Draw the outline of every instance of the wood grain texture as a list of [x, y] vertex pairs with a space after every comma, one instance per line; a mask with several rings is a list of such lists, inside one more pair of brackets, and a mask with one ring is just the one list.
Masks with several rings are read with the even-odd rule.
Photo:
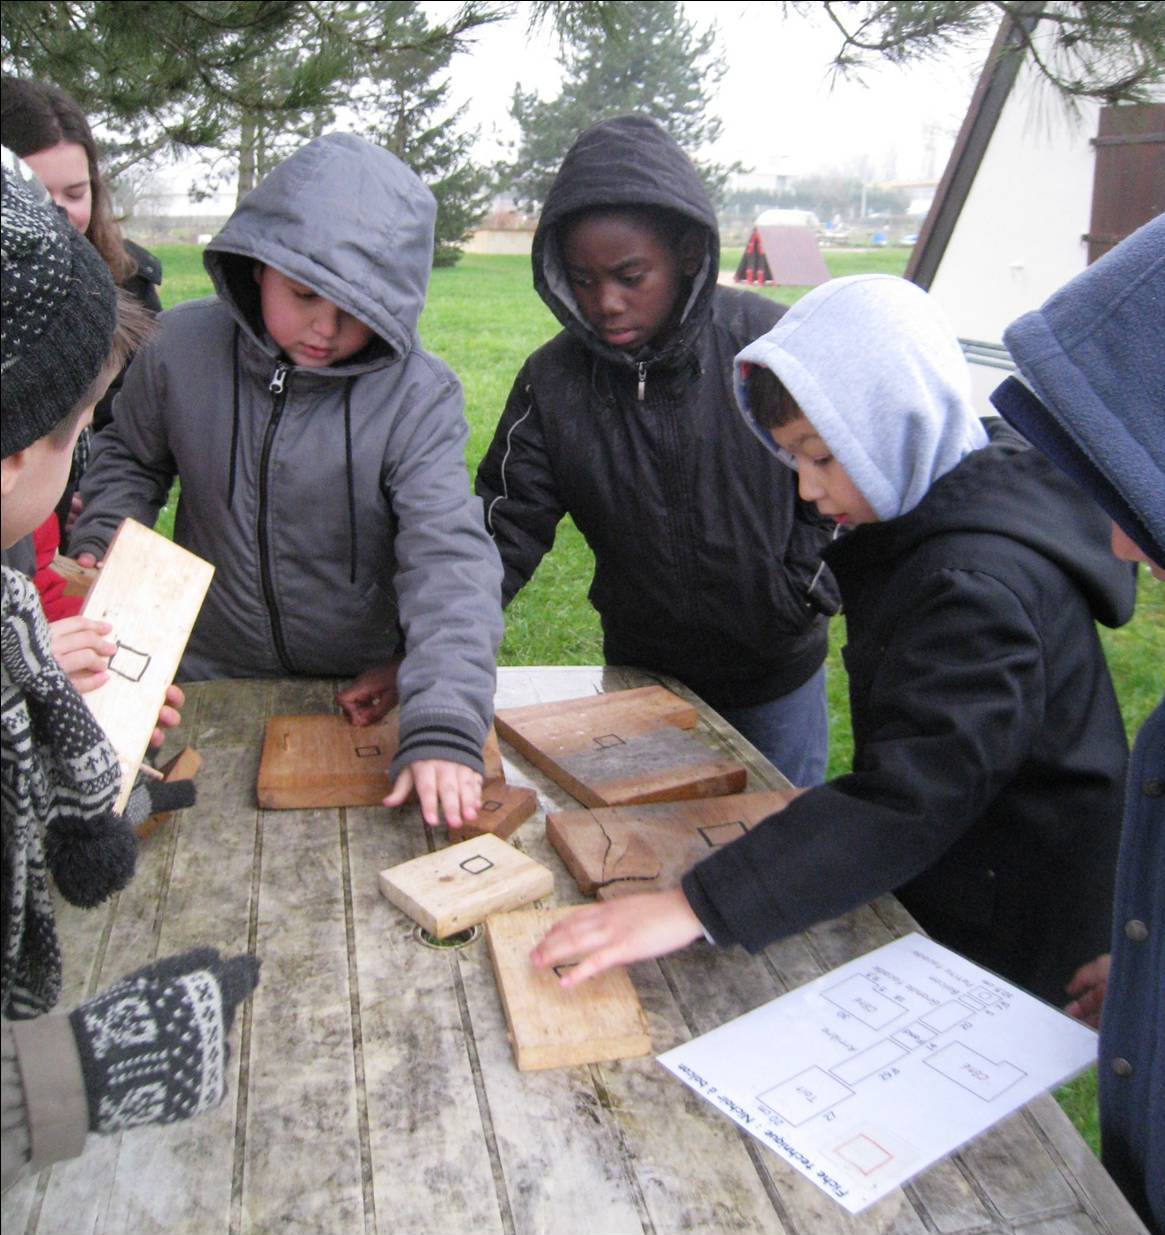
[[497, 837], [487, 834], [381, 871], [378, 882], [383, 895], [439, 940], [483, 922], [488, 915], [528, 904], [554, 891], [554, 873]]
[[[276, 715], [271, 718], [265, 735], [256, 792], [260, 808], [271, 810], [379, 806], [389, 791], [388, 769], [399, 747], [399, 708], [392, 708], [380, 722], [366, 726], [352, 726], [344, 716], [328, 713], [312, 715]], [[487, 780], [505, 780], [497, 735], [491, 726], [482, 750]]]
[[83, 697], [110, 740], [122, 766], [122, 785], [113, 810], [123, 811], [165, 698], [166, 689], [172, 682], [214, 572], [209, 563], [131, 519], [124, 520], [116, 533], [82, 610], [84, 616], [111, 623], [118, 650], [109, 662], [109, 681]]
[[[193, 780], [202, 766], [202, 757], [194, 748], [186, 746], [160, 769], [163, 774], [163, 781], [167, 783], [180, 780]], [[135, 831], [139, 840], [144, 840], [160, 828], [168, 825], [174, 819], [175, 811], [164, 811], [153, 814], [136, 826]]]
[[537, 810], [538, 800], [536, 791], [530, 788], [507, 785], [504, 780], [493, 780], [483, 784], [481, 810], [476, 820], [466, 823], [459, 829], [449, 829], [450, 841], [462, 841], [487, 834], [491, 834], [506, 840]]
[[532, 1071], [641, 1056], [651, 1052], [651, 1040], [643, 1010], [625, 968], [611, 969], [570, 990], [562, 990], [555, 969], [535, 970], [528, 959], [531, 949], [560, 918], [573, 911], [572, 906], [551, 910], [528, 910], [490, 915], [486, 920], [486, 932], [495, 974], [506, 1015], [515, 1062], [520, 1071]]
[[257, 782], [257, 799], [261, 809], [280, 810], [380, 805], [390, 789], [387, 771], [399, 743], [399, 713], [394, 709], [378, 724], [356, 728], [345, 717], [333, 714], [273, 716], [267, 726]]
[[782, 809], [794, 795], [792, 790], [770, 790], [682, 802], [547, 813], [547, 836], [584, 894], [606, 899], [639, 892], [677, 887], [684, 873], [716, 849], [746, 834], [759, 822]]
[[746, 786], [747, 772], [742, 762], [712, 749], [687, 731], [697, 724], [697, 709], [662, 686], [654, 686], [497, 711], [495, 718], [496, 729], [513, 747], [585, 805], [599, 807], [641, 802], [682, 800], [738, 792]]
[[58, 553], [49, 564], [49, 569], [62, 578], [66, 583], [62, 594], [67, 597], [85, 597], [100, 573], [96, 567], [84, 567], [71, 558]]
[[[291, 1235], [645, 1235], [1125, 1235], [1147, 1233], [1050, 1095], [1043, 1097], [859, 1216], [849, 1216], [813, 1184], [739, 1130], [718, 1108], [663, 1072], [650, 1055], [573, 1067], [518, 1071], [486, 939], [439, 949], [422, 944], [412, 922], [379, 893], [377, 874], [442, 844], [444, 832], [425, 828], [415, 806], [307, 810], [274, 816], [256, 808], [255, 784], [264, 734], [271, 715], [321, 713], [332, 707], [336, 681], [298, 680], [190, 683], [181, 729], [167, 736], [175, 750], [194, 745], [205, 759], [197, 803], [140, 850], [136, 878], [117, 896], [93, 910], [54, 904], [64, 963], [63, 1012], [142, 964], [199, 945], [256, 953], [264, 964], [257, 992], [241, 1006], [231, 1032], [227, 1100], [195, 1119], [89, 1138], [82, 1156], [18, 1180], [0, 1199], [4, 1231], [33, 1235]], [[629, 969], [657, 1053], [685, 1042], [917, 926], [891, 896], [752, 954], [700, 943]], [[654, 680], [636, 670], [607, 667], [502, 668], [498, 676], [498, 707], [574, 698], [591, 690], [620, 691]], [[559, 875], [552, 900], [563, 908], [584, 900], [541, 827], [542, 810], [568, 812], [574, 805], [566, 790], [505, 745], [508, 783], [537, 790], [539, 811], [515, 838], [523, 851]], [[700, 704], [699, 734], [746, 763], [751, 790], [787, 788], [787, 781], [716, 714]]]

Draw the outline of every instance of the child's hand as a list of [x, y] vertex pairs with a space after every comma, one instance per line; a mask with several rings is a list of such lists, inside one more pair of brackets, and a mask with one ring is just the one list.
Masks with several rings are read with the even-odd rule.
[[179, 710], [185, 703], [184, 693], [176, 684], [172, 684], [167, 687], [164, 703], [159, 713], [157, 725], [151, 736], [150, 745], [155, 748], [160, 748], [164, 743], [165, 738], [164, 729], [178, 726], [181, 722], [181, 716]]
[[398, 701], [397, 682], [399, 659], [363, 673], [350, 685], [337, 693], [336, 701], [353, 726], [366, 726], [379, 722]]
[[81, 552], [74, 559], [79, 566], [90, 569], [97, 568], [99, 564], [94, 554], [90, 552]]
[[1065, 990], [1074, 998], [1064, 1008], [1065, 1013], [1095, 1028], [1099, 1028], [1102, 1008], [1106, 991], [1111, 959], [1111, 954], [1105, 954], [1078, 968]]
[[611, 967], [665, 955], [683, 947], [703, 934], [702, 924], [690, 907], [680, 888], [666, 891], [629, 896], [583, 908], [560, 920], [531, 952], [531, 961], [535, 968], [545, 968], [567, 962], [578, 962], [560, 977], [560, 987], [570, 988]]
[[431, 826], [439, 825], [442, 811], [448, 827], [455, 829], [476, 819], [481, 803], [482, 778], [480, 774], [461, 764], [443, 760], [418, 760], [405, 768], [398, 776], [389, 795], [384, 800], [384, 806], [393, 807], [403, 804], [415, 786], [425, 823]]
[[94, 690], [108, 680], [108, 661], [117, 652], [117, 645], [106, 637], [113, 631], [110, 623], [77, 615], [49, 623], [51, 651], [54, 657], [77, 691], [83, 693]]

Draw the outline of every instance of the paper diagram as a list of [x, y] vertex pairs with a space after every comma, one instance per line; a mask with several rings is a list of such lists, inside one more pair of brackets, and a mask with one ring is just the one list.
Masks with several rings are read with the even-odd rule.
[[1044, 1090], [1087, 1067], [1095, 1059], [1096, 1035], [1089, 1029], [921, 935], [906, 936], [661, 1057], [659, 1061], [855, 1214]]

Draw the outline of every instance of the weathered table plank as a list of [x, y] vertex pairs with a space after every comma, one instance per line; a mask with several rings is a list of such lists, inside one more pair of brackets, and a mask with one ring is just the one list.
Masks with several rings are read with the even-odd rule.
[[[444, 832], [424, 829], [416, 807], [264, 812], [256, 807], [255, 784], [265, 725], [272, 714], [334, 711], [334, 682], [215, 682], [194, 687], [172, 750], [191, 742], [204, 756], [198, 803], [143, 843], [134, 884], [94, 912], [60, 907], [67, 1004], [158, 957], [206, 943], [229, 953], [252, 947], [263, 960], [261, 983], [234, 1030], [230, 1096], [218, 1110], [187, 1123], [92, 1139], [83, 1157], [21, 1182], [2, 1199], [5, 1234], [182, 1232], [191, 1235], [339, 1232], [348, 1235], [669, 1235], [673, 1232], [762, 1235], [983, 1235], [1115, 1235], [1144, 1230], [1050, 1096], [1042, 1098], [855, 1219], [649, 1058], [519, 1074], [483, 938], [456, 949], [432, 949], [419, 942], [412, 922], [378, 894], [377, 872], [446, 844]], [[773, 945], [758, 957], [699, 944], [663, 960], [633, 966], [632, 977], [648, 1018], [655, 1055], [723, 1023], [908, 930], [914, 924], [892, 897]], [[655, 679], [624, 669], [549, 668], [500, 671], [497, 705], [517, 706], [642, 685]], [[573, 798], [503, 743], [507, 781], [536, 789], [540, 808], [512, 843], [555, 873], [554, 905], [583, 900], [545, 835], [545, 812], [577, 808]], [[700, 739], [743, 760], [750, 790], [785, 787], [788, 782], [724, 721], [701, 706]]]

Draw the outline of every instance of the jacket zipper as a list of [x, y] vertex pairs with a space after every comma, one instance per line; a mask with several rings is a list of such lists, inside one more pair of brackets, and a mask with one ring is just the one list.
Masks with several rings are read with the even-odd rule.
[[275, 434], [282, 416], [287, 396], [288, 365], [280, 363], [276, 366], [269, 384], [269, 390], [273, 396], [272, 411], [265, 433], [260, 460], [259, 485], [258, 539], [261, 586], [269, 615], [276, 654], [285, 671], [293, 674], [295, 670], [288, 655], [277, 607], [271, 575], [270, 552], [268, 529], [268, 472]]
[[646, 362], [639, 362], [637, 365], [638, 389], [638, 401], [643, 402], [645, 398], [645, 393], [648, 367]]

